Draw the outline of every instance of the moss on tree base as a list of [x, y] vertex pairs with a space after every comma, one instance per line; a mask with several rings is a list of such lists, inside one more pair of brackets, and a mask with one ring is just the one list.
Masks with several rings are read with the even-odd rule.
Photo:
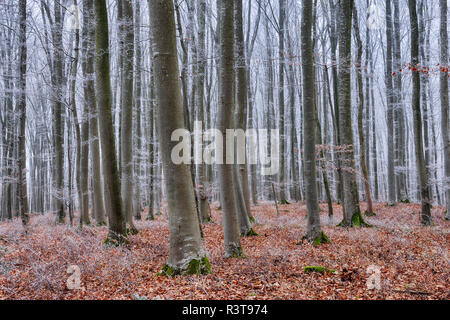
[[233, 258], [247, 258], [247, 257], [244, 253], [242, 247], [239, 245], [235, 245], [234, 244], [226, 246], [225, 253], [225, 257], [226, 259]]
[[310, 273], [315, 272], [323, 274], [326, 273], [333, 273], [337, 272], [335, 270], [326, 268], [322, 266], [308, 266], [304, 267], [304, 273]]
[[249, 217], [250, 222], [255, 223], [256, 223], [256, 221], [254, 217], [252, 216]]
[[256, 233], [252, 227], [247, 233], [242, 236], [246, 237], [250, 237], [259, 236], [259, 234], [257, 232]]
[[284, 199], [280, 201], [280, 205], [289, 205], [290, 203], [286, 200]]
[[326, 236], [324, 232], [322, 232], [320, 237], [316, 237], [313, 241], [313, 245], [316, 246], [323, 244], [331, 243], [331, 240]]
[[212, 272], [211, 266], [208, 258], [205, 256], [200, 259], [192, 259], [189, 263], [187, 267], [183, 269], [174, 268], [166, 264], [158, 274], [158, 276], [162, 276], [173, 277], [179, 275], [183, 276], [198, 275], [202, 275], [211, 274]]
[[361, 212], [356, 212], [352, 217], [350, 226], [345, 225], [344, 220], [340, 222], [337, 226], [340, 227], [362, 227], [369, 228], [373, 226], [369, 224], [362, 218]]
[[301, 245], [305, 242], [303, 241], [307, 241], [311, 243], [315, 246], [317, 246], [323, 244], [331, 243], [331, 241], [326, 235], [323, 231], [320, 236], [313, 239], [312, 239], [306, 235], [302, 238], [300, 242], [297, 243], [297, 245]]

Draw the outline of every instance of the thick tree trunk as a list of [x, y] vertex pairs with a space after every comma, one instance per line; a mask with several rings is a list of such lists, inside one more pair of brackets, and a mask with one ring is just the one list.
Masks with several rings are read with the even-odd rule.
[[159, 1], [149, 1], [150, 9], [150, 19], [151, 23], [156, 94], [158, 115], [158, 132], [166, 185], [169, 216], [170, 240], [170, 249], [168, 262], [162, 272], [170, 276], [177, 274], [202, 274], [211, 272], [209, 262], [203, 250], [194, 194], [194, 187], [192, 183], [190, 166], [185, 164], [177, 165], [171, 160], [171, 152], [177, 143], [171, 140], [171, 135], [175, 130], [184, 128], [183, 107], [181, 96], [181, 86], [179, 78], [174, 9], [172, 0], [163, 0]]
[[120, 244], [126, 241], [126, 223], [124, 214], [122, 210], [121, 189], [120, 187], [121, 183], [117, 164], [115, 143], [112, 119], [111, 104], [110, 60], [109, 53], [108, 18], [106, 4], [106, 0], [95, 0], [96, 24], [96, 78], [97, 110], [99, 116], [100, 134], [102, 149], [103, 177], [104, 181], [105, 205], [109, 213], [109, 232], [107, 241], [116, 244]]

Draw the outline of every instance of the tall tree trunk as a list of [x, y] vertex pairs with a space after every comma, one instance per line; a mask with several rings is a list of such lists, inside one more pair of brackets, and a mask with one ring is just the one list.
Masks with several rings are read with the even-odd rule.
[[[196, 79], [198, 81], [197, 86], [196, 95], [197, 121], [201, 121], [206, 125], [204, 107], [205, 83], [206, 61], [206, 47], [205, 43], [206, 19], [206, 0], [202, 0], [199, 2], [198, 13], [198, 38], [197, 59], [198, 75]], [[198, 199], [198, 206], [200, 215], [202, 222], [211, 222], [208, 192], [206, 182], [206, 171], [207, 167], [202, 163], [197, 166], [199, 186]]]
[[284, 80], [285, 73], [284, 62], [285, 58], [284, 54], [285, 42], [285, 30], [286, 10], [285, 6], [287, 2], [284, 0], [279, 0], [279, 16], [278, 23], [279, 31], [278, 29], [279, 39], [279, 71], [278, 99], [279, 109], [279, 119], [280, 141], [280, 170], [279, 174], [280, 198], [280, 204], [288, 204], [285, 189], [285, 134], [284, 130], [285, 126], [285, 109]]
[[391, 0], [386, 0], [386, 65], [385, 76], [386, 88], [387, 110], [387, 126], [388, 130], [387, 134], [388, 140], [388, 155], [387, 162], [388, 170], [387, 174], [388, 186], [388, 205], [392, 206], [395, 205], [396, 200], [395, 185], [395, 174], [394, 151], [394, 102], [393, 85], [392, 54], [392, 19]]
[[[104, 225], [106, 222], [102, 188], [101, 183], [101, 177], [100, 154], [98, 136], [98, 118], [96, 110], [96, 101], [94, 76], [95, 48], [95, 27], [92, 22], [95, 20], [94, 6], [94, 0], [85, 0], [83, 3], [83, 31], [82, 35], [83, 61], [82, 65], [84, 81], [83, 85], [85, 100], [83, 125], [82, 126], [82, 161], [82, 171], [87, 170], [89, 159], [91, 160], [92, 172], [92, 180], [93, 196], [92, 200], [93, 208], [93, 212], [97, 225]], [[83, 196], [88, 195], [88, 181], [83, 181], [81, 186], [84, 186]], [[85, 199], [82, 203], [86, 203]]]
[[[78, 27], [75, 30], [75, 45], [74, 50], [75, 56], [72, 65], [72, 70], [70, 88], [71, 116], [73, 115], [73, 125], [75, 130], [76, 144], [76, 167], [75, 179], [77, 186], [79, 202], [80, 221], [79, 228], [81, 229], [83, 224], [90, 224], [89, 213], [88, 180], [88, 145], [83, 143], [88, 140], [88, 123], [85, 118], [86, 116], [86, 109], [82, 117], [78, 116], [76, 101], [76, 81], [78, 73], [79, 51], [80, 37]], [[75, 19], [79, 20], [77, 8], [74, 13]], [[70, 161], [71, 153], [70, 148], [68, 148], [67, 152]], [[72, 182], [69, 178], [69, 185], [70, 187]], [[71, 188], [69, 188], [69, 194], [71, 197]], [[77, 0], [73, 2], [77, 7]], [[81, 132], [79, 123], [81, 118]], [[71, 130], [71, 126], [68, 125], [68, 130]]]
[[100, 136], [102, 148], [102, 155], [105, 201], [105, 205], [109, 213], [109, 227], [108, 242], [115, 244], [120, 244], [126, 241], [126, 223], [124, 213], [122, 210], [121, 189], [120, 187], [121, 183], [117, 164], [115, 143], [112, 119], [111, 104], [110, 60], [109, 55], [109, 47], [108, 20], [106, 4], [106, 0], [95, 0], [96, 24], [96, 76], [97, 110], [99, 116], [100, 132]]
[[63, 28], [63, 23], [61, 13], [62, 8], [60, 2], [54, 2], [54, 22], [52, 26], [53, 53], [53, 84], [55, 95], [53, 104], [54, 138], [55, 163], [54, 170], [55, 175], [54, 182], [56, 190], [54, 192], [57, 216], [58, 223], [65, 223], [64, 198], [64, 174], [63, 170], [64, 162], [64, 157], [63, 142], [64, 132], [62, 120], [62, 103], [64, 98], [63, 87], [63, 70], [64, 68], [63, 63], [64, 55], [62, 34]]
[[394, 110], [396, 131], [395, 129], [395, 162], [398, 168], [396, 175], [397, 195], [400, 202], [409, 202], [408, 197], [406, 174], [407, 167], [406, 164], [406, 155], [407, 151], [405, 125], [405, 113], [403, 99], [403, 92], [402, 75], [400, 71], [402, 68], [401, 43], [400, 13], [399, 0], [393, 0], [394, 8], [394, 55], [393, 53], [394, 60], [393, 65], [395, 74], [394, 81], [394, 98], [395, 105]]
[[153, 49], [153, 59], [155, 66], [155, 81], [158, 116], [158, 130], [160, 147], [164, 169], [169, 214], [170, 244], [169, 259], [163, 270], [165, 274], [170, 276], [178, 274], [203, 274], [211, 272], [209, 262], [203, 250], [194, 194], [194, 187], [192, 183], [190, 166], [185, 164], [176, 165], [171, 159], [171, 152], [177, 143], [170, 140], [173, 131], [184, 128], [183, 107], [181, 96], [181, 84], [179, 78], [179, 73], [173, 0], [162, 0], [160, 1], [149, 1]]
[[448, 72], [444, 72], [448, 66], [448, 40], [447, 13], [448, 9], [446, 0], [440, 0], [440, 36], [441, 40], [440, 63], [441, 67], [440, 82], [441, 108], [441, 126], [444, 151], [444, 180], [446, 204], [447, 209], [445, 217], [448, 221], [450, 218], [450, 146], [449, 123], [448, 73]]
[[[339, 123], [339, 85], [337, 51], [338, 43], [337, 18], [338, 7], [335, 3], [335, 0], [329, 0], [330, 4], [331, 17], [330, 30], [331, 53], [332, 65], [333, 92], [334, 94], [334, 108], [336, 124], [335, 141], [336, 146], [341, 146], [341, 135]], [[341, 155], [338, 151], [336, 154], [337, 177], [335, 180], [337, 185], [336, 186], [337, 196], [338, 202], [343, 203], [343, 175], [341, 165]]]
[[127, 224], [129, 225], [130, 230], [133, 234], [137, 234], [137, 229], [134, 224], [133, 219], [133, 143], [132, 135], [133, 119], [133, 101], [134, 59], [134, 28], [133, 11], [132, 2], [125, 0], [118, 1], [122, 5], [123, 19], [120, 23], [123, 29], [123, 33], [121, 39], [121, 44], [124, 55], [122, 63], [121, 106], [121, 133], [120, 137], [121, 165], [121, 192], [123, 204], [123, 209]]
[[[235, 77], [234, 66], [234, 1], [224, 0], [220, 0], [221, 5], [220, 16], [220, 76], [219, 80], [220, 86], [220, 95], [217, 125], [223, 136], [223, 141], [226, 141], [225, 133], [227, 129], [232, 129], [234, 103], [233, 86]], [[233, 178], [233, 169], [234, 165], [226, 163], [228, 149], [223, 151], [223, 164], [217, 164], [219, 182], [220, 194], [223, 213], [223, 222], [225, 253], [226, 258], [243, 256], [243, 251], [241, 246], [237, 210], [237, 204], [234, 191], [235, 186], [235, 182]]]
[[412, 78], [413, 85], [412, 88], [412, 106], [414, 126], [414, 139], [416, 159], [417, 169], [419, 177], [420, 191], [422, 206], [422, 225], [432, 225], [431, 210], [431, 206], [429, 192], [428, 174], [424, 157], [422, 125], [422, 120], [420, 104], [420, 90], [421, 86], [420, 79], [420, 75], [418, 70], [419, 58], [419, 28], [418, 24], [416, 0], [408, 0], [410, 16], [411, 34], [411, 66], [413, 71]]
[[27, 188], [26, 167], [25, 131], [26, 121], [26, 86], [27, 82], [26, 78], [27, 66], [27, 48], [26, 33], [27, 29], [26, 25], [27, 23], [26, 0], [19, 0], [19, 55], [20, 53], [19, 62], [19, 81], [18, 86], [20, 91], [17, 108], [19, 116], [18, 156], [18, 187], [17, 185], [19, 196], [19, 214], [23, 225], [26, 226], [29, 220], [28, 211], [29, 211], [28, 204]]
[[369, 174], [367, 166], [367, 157], [365, 145], [365, 136], [363, 128], [364, 101], [363, 75], [362, 77], [362, 62], [363, 46], [360, 35], [359, 26], [357, 7], [353, 7], [354, 30], [357, 41], [357, 59], [356, 64], [358, 69], [357, 72], [358, 94], [359, 99], [358, 116], [358, 130], [359, 136], [360, 158], [360, 163], [362, 171], [364, 188], [367, 201], [367, 208], [366, 215], [370, 216], [374, 215], [373, 208], [372, 197], [371, 193], [370, 186]]
[[316, 177], [316, 136], [315, 101], [315, 86], [314, 61], [312, 39], [312, 26], [313, 22], [312, 15], [312, 0], [304, 0], [302, 10], [302, 30], [301, 34], [302, 42], [302, 53], [303, 95], [304, 129], [308, 134], [304, 135], [305, 192], [306, 203], [307, 207], [307, 232], [305, 238], [309, 241], [318, 244], [329, 241], [321, 230]]
[[358, 192], [355, 173], [354, 160], [353, 139], [351, 115], [351, 41], [353, 0], [341, 0], [339, 6], [339, 11], [340, 17], [339, 22], [339, 78], [338, 82], [339, 100], [339, 122], [341, 137], [341, 144], [347, 150], [341, 155], [343, 170], [344, 219], [340, 225], [344, 227], [361, 226], [365, 224], [362, 218], [360, 210]]

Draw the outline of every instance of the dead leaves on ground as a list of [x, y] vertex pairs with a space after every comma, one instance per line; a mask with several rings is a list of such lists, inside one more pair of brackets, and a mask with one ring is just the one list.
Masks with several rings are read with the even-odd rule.
[[[141, 233], [130, 238], [130, 245], [120, 248], [107, 248], [101, 244], [107, 233], [107, 227], [87, 227], [81, 232], [62, 226], [54, 226], [52, 216], [34, 216], [27, 235], [23, 234], [19, 220], [0, 224], [0, 299], [138, 299], [218, 299], [449, 299], [450, 278], [448, 252], [450, 240], [449, 229], [450, 223], [443, 220], [442, 207], [433, 209], [434, 226], [425, 228], [420, 225], [420, 205], [406, 204], [390, 207], [378, 203], [375, 207], [378, 216], [366, 219], [376, 228], [360, 229], [346, 229], [335, 227], [342, 217], [341, 206], [335, 205], [335, 219], [329, 221], [325, 204], [321, 205], [322, 228], [333, 243], [320, 246], [306, 244], [296, 245], [306, 231], [306, 207], [301, 204], [281, 206], [282, 214], [279, 218], [272, 204], [262, 204], [252, 209], [258, 223], [254, 228], [261, 236], [245, 238], [241, 241], [248, 258], [242, 259], [224, 259], [220, 211], [212, 211], [214, 223], [204, 225], [204, 242], [213, 270], [212, 275], [168, 278], [155, 276], [166, 262], [169, 250], [168, 244], [169, 234], [166, 216], [158, 216], [155, 221], [144, 221], [136, 223]], [[69, 265], [78, 265], [81, 271], [81, 285], [84, 290], [68, 290], [66, 283], [69, 276], [66, 272]], [[381, 290], [367, 290], [367, 268], [372, 265], [378, 266], [381, 271]], [[334, 273], [304, 273], [305, 266], [321, 266], [337, 271]]]

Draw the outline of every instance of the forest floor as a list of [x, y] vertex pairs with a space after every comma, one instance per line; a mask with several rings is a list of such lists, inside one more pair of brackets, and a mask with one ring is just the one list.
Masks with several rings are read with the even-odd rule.
[[[342, 219], [341, 206], [335, 205], [335, 218], [331, 222], [327, 215], [326, 204], [321, 204], [321, 217], [323, 228], [332, 243], [315, 247], [309, 243], [298, 244], [306, 230], [306, 208], [304, 204], [281, 205], [278, 218], [273, 204], [265, 203], [253, 208], [253, 214], [259, 223], [254, 227], [260, 236], [241, 239], [247, 259], [223, 259], [223, 238], [220, 210], [212, 209], [213, 223], [204, 225], [205, 245], [213, 270], [212, 275], [168, 278], [157, 275], [167, 260], [169, 234], [166, 216], [162, 215], [152, 222], [143, 221], [137, 223], [140, 234], [130, 237], [130, 245], [122, 248], [105, 247], [102, 243], [107, 233], [107, 227], [86, 227], [80, 232], [65, 226], [55, 226], [53, 215], [34, 216], [26, 235], [19, 221], [0, 223], [0, 299], [450, 299], [450, 270], [449, 266], [450, 222], [443, 221], [443, 208], [435, 207], [433, 213], [434, 227], [420, 226], [420, 205], [406, 204], [390, 207], [380, 203], [375, 205], [376, 217], [365, 219], [376, 227], [360, 229], [345, 229], [334, 226]], [[69, 275], [66, 271], [71, 264], [80, 267], [82, 290], [68, 290], [66, 283]], [[381, 290], [368, 290], [367, 285], [367, 268], [372, 265], [380, 267]], [[317, 265], [334, 269], [334, 273], [304, 273], [304, 267]]]

